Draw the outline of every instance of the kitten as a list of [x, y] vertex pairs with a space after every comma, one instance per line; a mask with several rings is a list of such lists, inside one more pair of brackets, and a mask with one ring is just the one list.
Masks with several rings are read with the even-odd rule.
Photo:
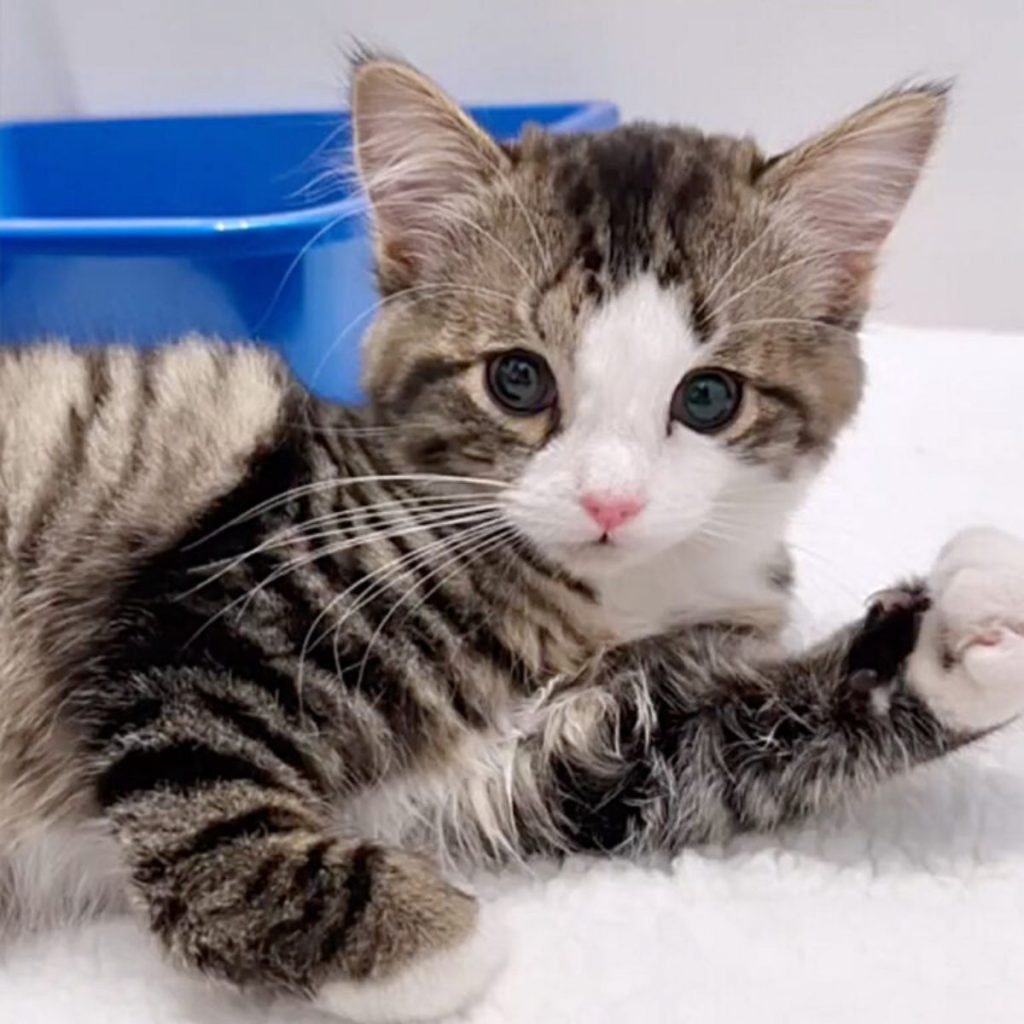
[[352, 1020], [427, 1019], [462, 1007], [486, 985], [499, 959], [475, 900], [446, 881], [425, 850], [467, 866], [584, 851], [639, 857], [815, 814], [1000, 725], [1024, 709], [1024, 543], [992, 531], [972, 531], [950, 542], [929, 579], [879, 595], [863, 618], [808, 652], [787, 656], [776, 644], [787, 610], [786, 522], [861, 397], [857, 336], [877, 252], [912, 190], [943, 119], [945, 90], [931, 85], [890, 94], [797, 149], [768, 159], [751, 142], [644, 124], [577, 138], [529, 133], [520, 144], [499, 146], [426, 79], [400, 63], [366, 59], [354, 71], [355, 154], [372, 203], [381, 306], [364, 353], [369, 410], [338, 409], [301, 391], [275, 356], [252, 346], [188, 339], [160, 350], [0, 348], [0, 862], [0, 906], [27, 926], [62, 900], [100, 903], [128, 893], [175, 959], [223, 981], [305, 997]]

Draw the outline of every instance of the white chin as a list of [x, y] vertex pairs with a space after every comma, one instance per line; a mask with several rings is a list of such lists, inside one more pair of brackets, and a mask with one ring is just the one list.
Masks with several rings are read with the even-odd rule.
[[549, 549], [549, 555], [572, 574], [585, 578], [594, 577], [605, 578], [644, 561], [653, 556], [656, 552], [643, 545], [612, 541], [608, 542], [590, 542], [575, 544], [556, 545]]

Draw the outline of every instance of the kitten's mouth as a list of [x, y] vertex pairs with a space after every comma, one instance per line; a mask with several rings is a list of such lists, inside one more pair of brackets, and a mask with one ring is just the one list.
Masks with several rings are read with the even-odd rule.
[[588, 540], [580, 542], [575, 546], [577, 553], [592, 553], [601, 558], [606, 551], [609, 557], [614, 551], [622, 550], [622, 544], [609, 533], [605, 533]]
[[612, 534], [606, 533], [588, 540], [582, 541], [563, 547], [562, 556], [568, 564], [591, 570], [606, 571], [620, 566], [624, 559], [629, 560], [631, 553], [631, 545], [625, 544]]
[[626, 565], [644, 556], [644, 547], [607, 532], [587, 539], [581, 538], [542, 545], [547, 554], [572, 572], [587, 576], [594, 574], [601, 576], [618, 571]]

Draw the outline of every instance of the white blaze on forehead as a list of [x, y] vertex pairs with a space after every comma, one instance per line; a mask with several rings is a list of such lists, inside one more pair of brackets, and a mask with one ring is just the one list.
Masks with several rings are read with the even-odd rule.
[[695, 359], [699, 343], [689, 327], [679, 293], [662, 288], [653, 275], [644, 275], [629, 283], [602, 306], [584, 328], [576, 358], [572, 392], [571, 424], [568, 431], [582, 458], [579, 468], [582, 490], [635, 494], [643, 491], [649, 463], [666, 435], [671, 397], [680, 380]]

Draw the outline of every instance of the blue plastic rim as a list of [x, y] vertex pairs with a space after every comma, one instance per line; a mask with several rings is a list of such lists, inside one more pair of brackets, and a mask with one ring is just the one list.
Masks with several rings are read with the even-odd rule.
[[[228, 338], [255, 338], [279, 348], [306, 384], [329, 399], [358, 401], [359, 342], [376, 309], [363, 197], [330, 172], [349, 142], [348, 115], [322, 112], [21, 123], [0, 125], [0, 342], [28, 342], [57, 335], [81, 343], [118, 341], [150, 346], [192, 331]], [[611, 103], [590, 102], [531, 106], [470, 107], [469, 112], [499, 140], [515, 139], [527, 123], [538, 123], [554, 133], [597, 131], [616, 126], [619, 112]]]

